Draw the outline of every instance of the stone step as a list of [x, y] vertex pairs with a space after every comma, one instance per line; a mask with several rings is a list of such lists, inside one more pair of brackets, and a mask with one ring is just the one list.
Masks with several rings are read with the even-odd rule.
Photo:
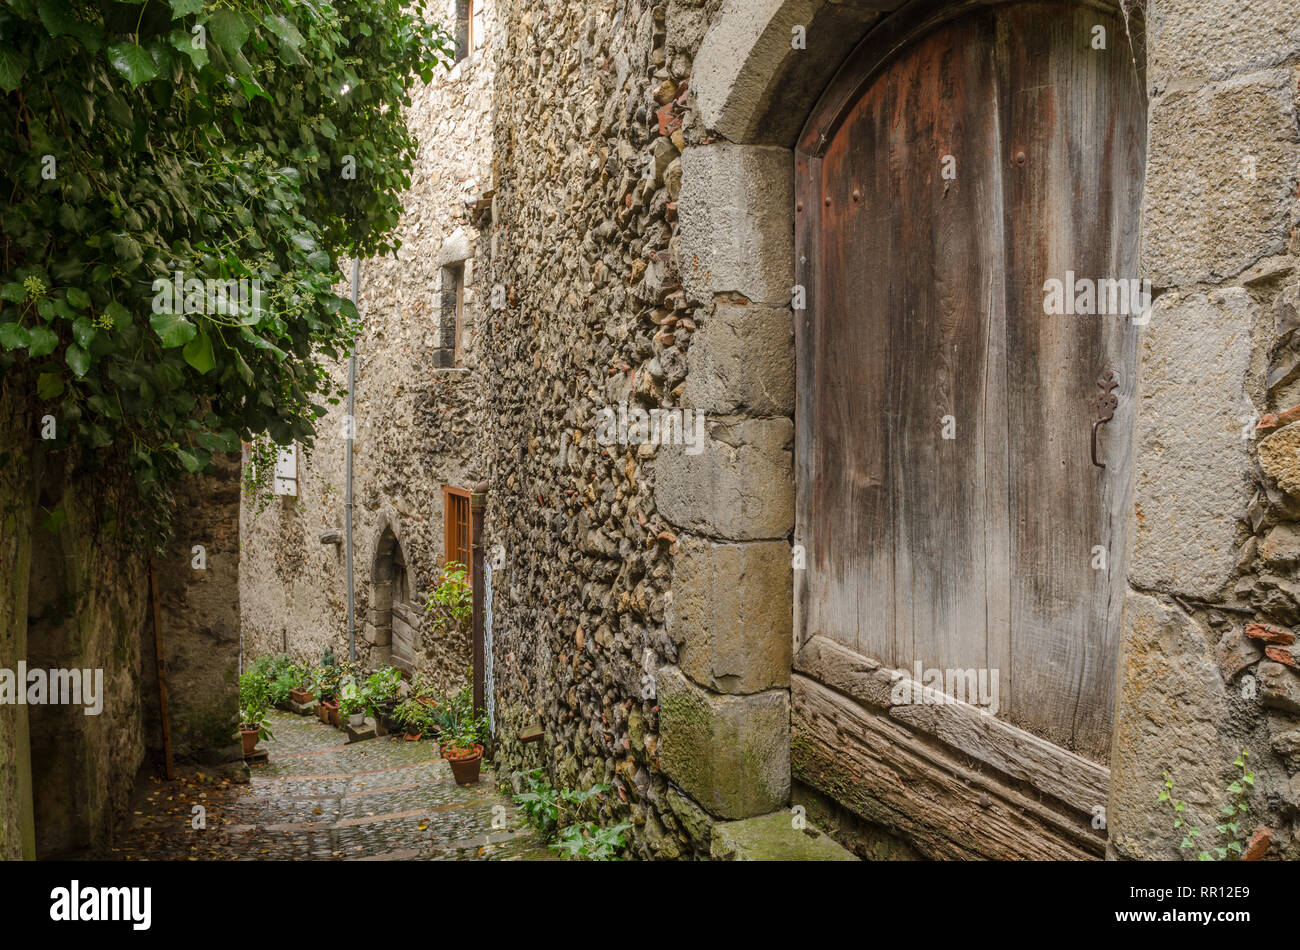
[[[860, 859], [826, 835], [790, 812], [782, 810], [747, 819], [716, 823], [713, 827], [710, 845], [711, 857], [715, 860], [764, 861], [855, 861]], [[804, 827], [796, 827], [797, 819]]]

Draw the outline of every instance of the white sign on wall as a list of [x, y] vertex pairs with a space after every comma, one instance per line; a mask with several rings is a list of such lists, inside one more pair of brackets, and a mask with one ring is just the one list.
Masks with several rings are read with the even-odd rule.
[[277, 495], [297, 496], [297, 457], [295, 444], [287, 446], [278, 447], [274, 475], [273, 493]]

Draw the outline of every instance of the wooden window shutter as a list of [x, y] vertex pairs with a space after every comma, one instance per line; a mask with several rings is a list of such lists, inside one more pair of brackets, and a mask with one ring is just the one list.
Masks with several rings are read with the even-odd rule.
[[469, 490], [444, 485], [444, 563], [458, 562], [465, 567], [467, 583], [472, 579], [472, 553], [471, 548], [472, 526]]

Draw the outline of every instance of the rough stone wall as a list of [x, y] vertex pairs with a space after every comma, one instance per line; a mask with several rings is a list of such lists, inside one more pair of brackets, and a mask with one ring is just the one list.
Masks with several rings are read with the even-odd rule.
[[[237, 735], [238, 677], [240, 629], [239, 602], [239, 530], [240, 496], [238, 464], [232, 460], [222, 462], [214, 474], [187, 477], [176, 489], [177, 514], [174, 539], [167, 552], [155, 558], [159, 597], [172, 755], [178, 761], [224, 762], [238, 759], [241, 753]], [[158, 697], [154, 634], [151, 614], [146, 620], [143, 643], [145, 742], [154, 761], [162, 761], [163, 743]]]
[[[133, 784], [151, 746], [145, 710], [155, 682], [147, 557], [120, 541], [118, 530], [135, 518], [133, 491], [110, 472], [73, 471], [66, 456], [45, 451], [37, 437], [39, 414], [10, 397], [0, 393], [0, 666], [13, 672], [23, 660], [29, 669], [103, 670], [102, 711], [86, 716], [83, 705], [0, 705], [0, 860], [84, 853], [106, 854], [116, 826], [127, 815]], [[190, 650], [194, 675], [180, 662], [179, 686], [191, 683], [204, 692], [199, 702], [172, 695], [172, 727], [178, 735], [197, 734], [188, 751], [232, 745], [235, 696], [214, 686], [205, 672], [223, 670], [221, 644], [202, 643], [195, 652], [185, 629], [237, 621], [233, 570], [219, 574], [208, 598], [195, 598], [172, 618], [172, 649]], [[211, 525], [224, 518], [224, 535], [215, 549], [238, 556], [234, 528], [238, 497], [226, 495], [224, 511], [209, 485], [178, 485], [178, 525]], [[195, 728], [199, 707], [210, 712], [224, 704], [229, 727], [225, 735], [211, 735]], [[162, 599], [183, 604], [187, 582], [174, 574], [160, 578]], [[235, 661], [237, 625], [225, 636], [226, 667]]]
[[1300, 677], [1293, 631], [1300, 620], [1300, 462], [1300, 430], [1284, 412], [1300, 403], [1297, 297], [1300, 293], [1297, 176], [1300, 142], [1296, 105], [1300, 58], [1300, 2], [1271, 0], [1226, 15], [1215, 5], [1194, 0], [1157, 0], [1147, 8], [1149, 139], [1143, 217], [1144, 271], [1160, 294], [1143, 342], [1135, 432], [1135, 502], [1109, 805], [1111, 854], [1122, 858], [1186, 857], [1168, 805], [1156, 801], [1167, 771], [1212, 845], [1219, 810], [1231, 796], [1225, 790], [1240, 772], [1232, 763], [1243, 748], [1256, 777], [1243, 833], [1254, 836], [1254, 856], [1300, 858]]
[[[408, 566], [411, 607], [420, 620], [412, 665], [448, 690], [466, 681], [472, 657], [469, 630], [436, 639], [429, 630], [423, 605], [438, 577], [444, 555], [442, 485], [469, 488], [488, 470], [485, 444], [474, 414], [481, 399], [475, 345], [485, 301], [476, 261], [487, 258], [475, 225], [491, 187], [491, 104], [494, 8], [484, 10], [487, 43], [413, 94], [407, 121], [420, 146], [397, 235], [402, 245], [394, 256], [362, 262], [359, 304], [364, 326], [358, 340], [354, 454], [354, 556], [358, 657], [370, 667], [389, 663], [389, 644], [375, 642], [379, 617], [371, 577], [384, 528], [393, 530]], [[344, 543], [321, 543], [321, 534], [344, 531], [346, 400], [319, 421], [316, 448], [299, 462], [298, 497], [275, 499], [261, 511], [246, 496], [241, 517], [241, 607], [244, 661], [264, 653], [287, 651], [300, 660], [317, 664], [327, 644], [341, 660], [348, 656]], [[469, 325], [462, 368], [449, 366], [454, 344], [446, 300], [447, 265], [464, 261], [464, 311]], [[330, 369], [335, 380], [346, 387], [348, 367], [345, 359]]]
[[[497, 69], [497, 157], [491, 285], [504, 289], [505, 306], [489, 315], [485, 384], [496, 401], [487, 436], [496, 447], [484, 544], [505, 548], [505, 571], [493, 579], [498, 765], [507, 770], [544, 763], [560, 785], [610, 784], [605, 817], [630, 819], [638, 853], [663, 858], [707, 854], [711, 817], [667, 778], [659, 760], [661, 665], [677, 677], [678, 647], [668, 628], [673, 559], [683, 541], [662, 509], [663, 486], [654, 445], [601, 445], [594, 434], [597, 410], [626, 403], [646, 409], [684, 406], [690, 344], [697, 328], [696, 302], [684, 291], [677, 258], [677, 200], [682, 182], [681, 153], [691, 132], [684, 96], [693, 58], [716, 4], [623, 2], [595, 6], [555, 1], [506, 4], [507, 36]], [[545, 727], [540, 756], [519, 743], [519, 729], [536, 723]], [[713, 762], [735, 753], [735, 749], [703, 749]]]
[[[115, 824], [127, 814], [134, 778], [146, 755], [142, 722], [143, 635], [147, 631], [148, 581], [145, 557], [118, 544], [111, 528], [113, 498], [101, 494], [94, 475], [75, 478], [63, 471], [64, 459], [49, 455], [36, 470], [40, 490], [33, 518], [32, 556], [27, 601], [27, 663], [29, 668], [103, 670], [103, 708], [99, 715], [86, 716], [82, 705], [29, 705], [28, 710], [37, 857], [50, 857], [86, 849], [102, 855], [110, 844]], [[44, 526], [49, 515], [61, 511], [64, 516], [57, 531]], [[116, 516], [129, 516], [127, 509], [118, 508]]]
[[[27, 655], [27, 591], [31, 565], [32, 487], [28, 476], [33, 418], [13, 397], [11, 388], [0, 383], [0, 669], [15, 669], [18, 661]], [[27, 707], [0, 704], [0, 860], [16, 860], [35, 852], [29, 795], [31, 770]]]

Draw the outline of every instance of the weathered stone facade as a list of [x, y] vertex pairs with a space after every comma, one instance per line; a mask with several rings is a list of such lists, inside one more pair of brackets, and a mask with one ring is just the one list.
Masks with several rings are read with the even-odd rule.
[[[801, 736], [791, 737], [791, 670], [803, 580], [793, 565], [796, 442], [793, 319], [793, 139], [845, 55], [903, 5], [901, 0], [624, 1], [605, 5], [504, 0], [488, 9], [492, 41], [479, 59], [417, 97], [410, 118], [422, 147], [396, 259], [364, 263], [357, 394], [356, 559], [360, 652], [371, 663], [387, 656], [366, 630], [384, 627], [386, 603], [376, 601], [376, 553], [401, 545], [413, 604], [428, 592], [442, 554], [442, 484], [490, 483], [484, 543], [505, 553], [492, 581], [497, 766], [505, 773], [544, 764], [557, 785], [611, 784], [606, 818], [633, 821], [637, 855], [664, 858], [735, 854], [738, 832], [717, 826], [802, 804], [823, 827], [864, 857], [925, 855], [891, 810], [790, 783], [801, 767]], [[1146, 52], [1149, 140], [1142, 228], [1144, 267], [1159, 298], [1144, 341], [1133, 440], [1136, 463], [1124, 638], [1110, 771], [1081, 805], [1110, 826], [1067, 818], [1068, 856], [1176, 857], [1179, 842], [1158, 793], [1168, 770], [1180, 795], [1211, 820], [1243, 747], [1257, 776], [1251, 821], [1272, 830], [1267, 857], [1297, 857], [1300, 686], [1289, 629], [1300, 622], [1297, 427], [1288, 415], [1255, 433], [1258, 417], [1300, 404], [1296, 271], [1297, 88], [1300, 36], [1275, 27], [1297, 22], [1295, 0], [1273, 0], [1230, 21], [1205, 0], [1150, 2], [1130, 38]], [[298, 504], [244, 515], [242, 576], [244, 655], [284, 649], [313, 661], [327, 644], [345, 656], [342, 549], [317, 540], [342, 528], [343, 408], [335, 408], [300, 475]], [[599, 411], [685, 408], [705, 414], [703, 448], [599, 438]], [[457, 349], [445, 331], [447, 264], [473, 257], [463, 280], [473, 332], [461, 370], [443, 369]], [[468, 665], [469, 642], [429, 643], [421, 635], [416, 666], [454, 684]], [[979, 768], [1019, 808], [1015, 768], [988, 756]], [[889, 728], [910, 741], [912, 721], [887, 712]], [[541, 725], [542, 742], [523, 745], [521, 728]], [[807, 48], [790, 44], [794, 28], [806, 29]]]
[[[534, 764], [516, 737], [524, 725], [544, 726], [543, 754], [557, 785], [610, 784], [609, 817], [628, 816], [635, 826], [638, 854], [668, 858], [708, 853], [712, 817], [691, 799], [708, 799], [717, 771], [733, 773], [745, 732], [745, 694], [713, 699], [677, 671], [670, 591], [674, 554], [689, 544], [701, 575], [708, 575], [710, 558], [738, 557], [680, 533], [691, 521], [690, 475], [664, 478], [663, 446], [599, 443], [595, 430], [598, 411], [626, 404], [644, 409], [682, 406], [699, 301], [684, 291], [678, 261], [677, 204], [683, 184], [685, 96], [692, 58], [708, 20], [706, 9], [696, 4], [506, 4], [506, 45], [498, 61], [495, 122], [497, 143], [492, 284], [504, 288], [506, 307], [491, 313], [486, 334], [488, 387], [495, 399], [487, 436], [496, 447], [485, 543], [503, 545], [506, 567], [494, 584], [499, 766]], [[785, 798], [781, 761], [788, 751], [779, 744], [752, 757], [764, 784], [752, 791], [767, 804]], [[672, 758], [673, 747], [661, 741], [661, 723], [670, 710], [680, 712], [682, 757], [704, 756], [674, 783], [663, 757]], [[696, 714], [713, 701], [732, 705], [731, 732]], [[732, 691], [753, 694], [755, 679], [741, 674]], [[766, 701], [778, 719], [785, 716], [779, 691]], [[706, 622], [693, 616], [676, 624], [681, 634]], [[699, 672], [711, 666], [700, 643]], [[722, 511], [735, 501], [725, 485]], [[721, 662], [722, 676], [738, 672]]]
[[[481, 46], [425, 86], [417, 84], [407, 118], [419, 146], [397, 236], [402, 245], [394, 256], [362, 262], [358, 306], [364, 318], [356, 355], [353, 531], [358, 659], [373, 667], [391, 663], [393, 615], [415, 627], [412, 667], [447, 689], [466, 681], [471, 660], [468, 630], [435, 639], [424, 606], [444, 561], [443, 485], [469, 488], [486, 474], [490, 458], [475, 413], [485, 400], [476, 366], [483, 298], [479, 228], [491, 187], [492, 6], [480, 11]], [[346, 402], [339, 403], [319, 422], [315, 450], [299, 456], [297, 496], [276, 498], [262, 508], [246, 498], [242, 515], [241, 608], [244, 660], [269, 652], [289, 652], [303, 662], [318, 663], [327, 645], [341, 660], [348, 657], [345, 560]], [[336, 382], [347, 385], [347, 360], [331, 367]], [[457, 327], [455, 279], [461, 281], [462, 324]], [[453, 2], [442, 19], [451, 29], [457, 13]], [[462, 365], [456, 366], [456, 335], [460, 332]]]
[[[1258, 839], [1267, 858], [1300, 858], [1300, 763], [1294, 755], [1300, 708], [1300, 679], [1289, 642], [1300, 612], [1292, 538], [1297, 530], [1295, 428], [1270, 416], [1300, 403], [1295, 344], [1297, 279], [1296, 200], [1300, 145], [1296, 106], [1300, 37], [1295, 30], [1300, 4], [1276, 0], [1229, 17], [1206, 3], [1172, 0], [1150, 4], [1147, 14], [1149, 149], [1143, 217], [1144, 267], [1161, 293], [1143, 344], [1135, 449], [1135, 503], [1109, 808], [1111, 853], [1120, 858], [1167, 858], [1180, 854], [1167, 805], [1155, 801], [1166, 771], [1203, 826], [1213, 825], [1239, 770], [1231, 764], [1244, 748], [1255, 777], [1249, 830], [1267, 828]], [[1272, 637], [1258, 623], [1287, 628]]]

